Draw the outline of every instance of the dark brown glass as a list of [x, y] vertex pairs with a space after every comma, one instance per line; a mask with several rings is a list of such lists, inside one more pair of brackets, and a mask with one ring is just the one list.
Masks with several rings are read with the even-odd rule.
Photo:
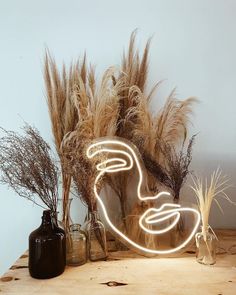
[[47, 279], [55, 277], [63, 273], [65, 268], [66, 262], [66, 241], [65, 234], [64, 230], [58, 227], [52, 214], [50, 210], [43, 211], [42, 222], [39, 228], [32, 232], [29, 237], [29, 270], [30, 274], [33, 278], [42, 279]]

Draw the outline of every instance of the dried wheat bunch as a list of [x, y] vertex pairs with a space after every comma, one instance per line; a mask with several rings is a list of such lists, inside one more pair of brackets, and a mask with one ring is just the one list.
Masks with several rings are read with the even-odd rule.
[[54, 212], [56, 212], [58, 196], [58, 169], [51, 155], [51, 151], [49, 146], [39, 134], [38, 130], [26, 124], [23, 128], [24, 132], [24, 136], [12, 131], [8, 131], [1, 129], [4, 134], [0, 139], [0, 157], [1, 183], [6, 184], [14, 190], [18, 195], [31, 201], [40, 206], [43, 206], [34, 199], [36, 195], [48, 208]]

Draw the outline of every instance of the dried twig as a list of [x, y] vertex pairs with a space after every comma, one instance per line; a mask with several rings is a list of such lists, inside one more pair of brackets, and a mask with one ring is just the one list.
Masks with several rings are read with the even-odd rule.
[[35, 200], [35, 194], [51, 211], [56, 212], [58, 196], [58, 169], [50, 153], [50, 148], [40, 135], [37, 129], [34, 128], [29, 125], [25, 125], [23, 129], [25, 134], [21, 135], [15, 132], [2, 129], [4, 136], [0, 138], [0, 169], [2, 173], [1, 178], [1, 183], [9, 185], [17, 194], [35, 203], [40, 206], [43, 206]]

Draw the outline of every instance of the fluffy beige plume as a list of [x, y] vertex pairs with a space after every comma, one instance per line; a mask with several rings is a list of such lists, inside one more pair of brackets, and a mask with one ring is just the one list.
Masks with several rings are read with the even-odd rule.
[[145, 89], [147, 79], [148, 69], [148, 58], [151, 39], [148, 40], [144, 49], [143, 55], [140, 57], [139, 53], [135, 48], [135, 43], [137, 31], [136, 29], [131, 35], [127, 55], [125, 53], [123, 54], [122, 65], [122, 70], [124, 74], [125, 72], [126, 81], [126, 85], [132, 86], [135, 85], [139, 87], [141, 91], [144, 91]]
[[157, 140], [154, 127], [153, 115], [150, 111], [149, 107], [149, 103], [141, 90], [138, 87], [134, 86], [130, 88], [131, 94], [136, 101], [134, 107], [130, 108], [125, 119], [127, 123], [130, 122], [131, 131], [131, 135], [130, 140], [138, 146], [144, 150], [148, 149], [150, 153], [153, 154], [155, 150], [156, 140]]
[[172, 91], [163, 108], [156, 113], [151, 112], [150, 101], [154, 93], [160, 82], [156, 83], [148, 95], [146, 89], [146, 83], [148, 72], [148, 58], [151, 38], [147, 42], [142, 57], [135, 47], [136, 29], [131, 35], [127, 54], [123, 54], [122, 67], [122, 76], [125, 82], [126, 87], [122, 93], [120, 93], [120, 120], [118, 130], [118, 135], [129, 139], [137, 145], [140, 149], [148, 151], [149, 154], [157, 160], [159, 160], [159, 154], [157, 150], [158, 141], [162, 140], [169, 144], [177, 144], [184, 141], [187, 136], [187, 129], [191, 114], [193, 105], [197, 102], [197, 98], [190, 98], [183, 100], [179, 100], [174, 97], [175, 90]]
[[122, 79], [119, 80], [115, 85], [111, 84], [111, 77], [113, 77], [116, 70], [115, 68], [111, 67], [104, 74], [101, 83], [101, 85], [97, 92], [95, 96], [95, 103], [94, 126], [94, 134], [95, 138], [105, 136], [113, 136], [116, 134], [118, 121], [119, 109], [119, 93], [123, 90], [124, 86]]
[[174, 91], [172, 91], [166, 102], [164, 106], [157, 114], [154, 120], [154, 126], [156, 135], [159, 139], [164, 141], [169, 144], [173, 144], [177, 143], [186, 139], [187, 133], [187, 127], [190, 120], [190, 115], [192, 114], [192, 110], [193, 104], [197, 102], [197, 98], [189, 98], [184, 100], [180, 100], [176, 99], [174, 95]]
[[61, 75], [54, 60], [51, 56], [49, 52], [46, 52], [45, 59], [44, 73], [44, 77], [46, 88], [46, 93], [48, 105], [49, 113], [51, 120], [53, 134], [57, 151], [60, 153], [60, 145], [63, 138], [66, 133], [74, 129], [78, 119], [76, 110], [71, 99], [74, 84], [77, 78], [77, 74], [78, 68], [71, 65], [69, 72], [68, 74], [63, 64], [62, 74]]
[[[135, 47], [135, 42], [137, 30], [135, 30], [131, 35], [128, 49], [127, 53], [124, 53], [123, 56], [121, 68], [121, 72], [118, 78], [118, 82], [121, 79], [125, 86], [119, 94], [120, 98], [119, 102], [120, 106], [119, 117], [119, 123], [117, 135], [123, 137], [128, 138], [130, 137], [129, 132], [129, 123], [132, 119], [126, 120], [129, 113], [138, 103], [137, 99], [134, 99], [136, 95], [135, 91], [129, 90], [134, 87], [138, 87], [141, 92], [145, 91], [148, 72], [148, 60], [149, 50], [151, 39], [148, 40], [145, 47], [142, 56], [139, 52]], [[134, 119], [134, 117], [131, 118]]]
[[77, 135], [91, 140], [95, 138], [106, 136], [115, 136], [117, 128], [117, 123], [119, 112], [119, 97], [118, 93], [122, 90], [124, 86], [122, 80], [119, 80], [116, 84], [112, 84], [111, 82], [115, 72], [115, 68], [112, 67], [105, 71], [101, 81], [100, 87], [96, 89], [91, 87], [89, 83], [85, 84], [83, 80], [79, 78], [79, 83], [77, 88], [74, 92], [73, 96], [73, 100], [77, 110], [78, 114], [78, 123], [76, 127], [76, 131]]

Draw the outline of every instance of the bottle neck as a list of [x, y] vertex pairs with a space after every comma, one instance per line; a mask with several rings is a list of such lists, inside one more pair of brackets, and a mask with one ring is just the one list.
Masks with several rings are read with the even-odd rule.
[[209, 232], [210, 228], [210, 226], [208, 225], [204, 226], [201, 226], [201, 231], [207, 233]]
[[81, 228], [81, 225], [79, 224], [72, 224], [70, 227], [70, 231], [73, 232], [79, 232]]
[[52, 212], [51, 210], [44, 210], [43, 213], [42, 217], [42, 221], [41, 226], [46, 227], [53, 227], [53, 223]]
[[58, 212], [54, 211], [51, 211], [51, 218], [54, 225], [58, 227], [59, 226], [58, 223]]
[[91, 211], [93, 212], [89, 212], [89, 220], [90, 220], [94, 222], [98, 222], [100, 220], [99, 215], [97, 211]]

